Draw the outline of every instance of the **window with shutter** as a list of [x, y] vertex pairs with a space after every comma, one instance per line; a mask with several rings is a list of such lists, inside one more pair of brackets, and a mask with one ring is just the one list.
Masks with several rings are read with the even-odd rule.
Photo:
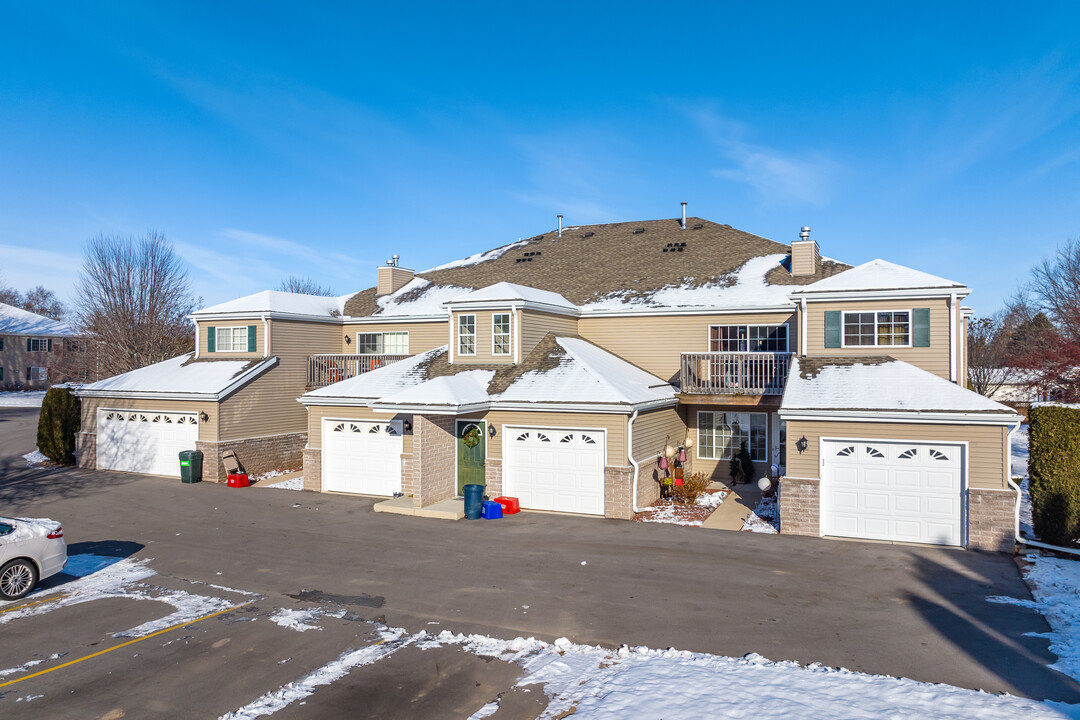
[[826, 311], [824, 314], [824, 348], [841, 348], [841, 311]]

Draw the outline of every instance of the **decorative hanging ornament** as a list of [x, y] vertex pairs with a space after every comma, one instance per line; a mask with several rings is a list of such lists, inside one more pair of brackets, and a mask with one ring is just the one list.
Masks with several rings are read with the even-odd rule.
[[669, 458], [674, 458], [676, 451], [674, 447], [668, 445], [665, 449], [665, 456]]
[[690, 449], [694, 446], [694, 442], [690, 434], [688, 433], [683, 445], [686, 449]]
[[477, 426], [473, 425], [466, 432], [463, 437], [464, 444], [469, 448], [475, 448], [479, 443], [481, 438], [481, 434]]
[[687, 458], [685, 449], [680, 449], [678, 459], [680, 463], [685, 463]]
[[666, 470], [668, 467], [668, 462], [666, 457], [661, 457], [659, 462], [659, 466], [662, 470]]

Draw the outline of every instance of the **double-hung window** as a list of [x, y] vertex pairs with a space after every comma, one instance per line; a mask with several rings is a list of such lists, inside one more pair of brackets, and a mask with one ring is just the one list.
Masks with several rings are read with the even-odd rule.
[[712, 325], [710, 329], [709, 344], [711, 352], [788, 352], [787, 325]]
[[911, 346], [911, 311], [843, 312], [843, 343], [844, 347], [869, 346]]
[[237, 327], [216, 327], [216, 352], [247, 352], [249, 347], [248, 340], [248, 326], [239, 326]]
[[492, 315], [492, 351], [493, 355], [510, 355], [512, 350], [511, 329], [511, 315], [508, 313], [497, 313]]
[[457, 332], [457, 354], [464, 356], [476, 355], [476, 316], [472, 314], [464, 315], [458, 315]]
[[49, 352], [51, 349], [51, 340], [47, 338], [27, 338], [27, 350], [30, 352]]
[[41, 367], [28, 367], [26, 370], [26, 378], [27, 382], [39, 383], [47, 381], [47, 368]]
[[358, 333], [356, 353], [360, 354], [383, 355], [409, 355], [409, 334], [406, 330], [399, 332], [369, 333]]
[[762, 413], [709, 412], [701, 410], [698, 414], [698, 458], [703, 459], [730, 459], [740, 452], [741, 445], [745, 442], [754, 462], [763, 462], [767, 461], [767, 415]]

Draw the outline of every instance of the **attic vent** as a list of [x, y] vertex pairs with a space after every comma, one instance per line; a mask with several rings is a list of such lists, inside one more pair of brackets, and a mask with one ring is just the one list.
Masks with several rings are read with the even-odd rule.
[[695, 224], [692, 229], [697, 230], [703, 229], [704, 225], [700, 223], [699, 224]]
[[633, 231], [633, 234], [641, 234], [645, 232], [645, 228], [638, 228]]
[[515, 261], [516, 263], [527, 262], [531, 262], [533, 258], [531, 257], [525, 257], [521, 258], [516, 258]]
[[593, 237], [596, 233], [589, 231], [591, 232], [588, 232], [584, 233], [582, 237], [585, 238]]
[[541, 255], [542, 251], [531, 251], [533, 252], [529, 252], [523, 253], [523, 257], [530, 257], [537, 256]]
[[662, 252], [666, 253], [671, 252], [683, 252], [686, 246], [686, 242], [668, 243], [666, 247], [662, 248]]

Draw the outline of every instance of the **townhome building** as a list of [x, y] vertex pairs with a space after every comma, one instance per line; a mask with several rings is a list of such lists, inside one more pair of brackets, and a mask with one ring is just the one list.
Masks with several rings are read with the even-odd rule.
[[376, 287], [331, 299], [267, 291], [194, 312], [197, 352], [83, 387], [79, 461], [84, 467], [178, 475], [177, 451], [194, 447], [204, 451], [207, 480], [222, 480], [220, 455], [232, 449], [250, 472], [303, 466], [305, 490], [391, 497], [404, 494], [419, 509], [453, 498], [469, 483], [483, 483], [487, 494], [519, 497], [522, 508], [626, 519], [658, 498], [665, 473], [658, 460], [668, 446], [686, 450], [683, 471], [729, 481], [729, 460], [745, 446], [759, 472], [778, 483], [782, 533], [949, 545], [988, 550], [1012, 550], [1015, 492], [1009, 484], [1008, 437], [1021, 419], [1012, 409], [964, 389], [969, 287], [879, 259], [856, 267], [822, 256], [807, 227], [789, 245], [685, 214], [681, 218], [584, 226], [558, 228], [419, 273], [401, 266], [397, 255], [377, 271]]
[[55, 383], [71, 381], [82, 382], [92, 378], [92, 367], [87, 342], [68, 324], [0, 302], [0, 388], [36, 390], [46, 389]]

